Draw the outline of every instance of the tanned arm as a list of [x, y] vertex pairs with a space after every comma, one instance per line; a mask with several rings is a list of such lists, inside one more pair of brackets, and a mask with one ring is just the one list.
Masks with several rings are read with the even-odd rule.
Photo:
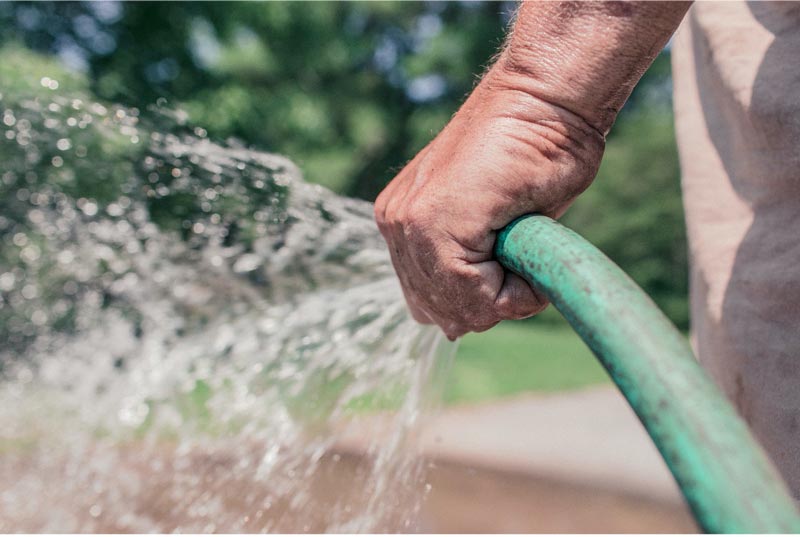
[[547, 303], [519, 277], [504, 270], [492, 257], [496, 231], [521, 215], [537, 212], [558, 218], [595, 177], [603, 153], [606, 135], [631, 91], [678, 26], [690, 4], [681, 2], [523, 2], [503, 51], [447, 126], [392, 180], [375, 203], [376, 220], [389, 248], [412, 315], [420, 322], [438, 324], [452, 340], [470, 331], [484, 331], [504, 319], [519, 319], [540, 312]]

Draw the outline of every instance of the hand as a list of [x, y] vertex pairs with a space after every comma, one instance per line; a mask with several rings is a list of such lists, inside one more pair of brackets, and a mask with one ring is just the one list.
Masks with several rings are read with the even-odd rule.
[[485, 331], [504, 319], [521, 319], [543, 311], [548, 302], [520, 277], [505, 270], [492, 258], [496, 232], [521, 215], [536, 212], [557, 218], [594, 179], [604, 148], [604, 135], [580, 117], [559, 106], [545, 102], [516, 85], [514, 73], [506, 73], [499, 61], [486, 76], [444, 130], [392, 180], [375, 202], [375, 218], [387, 243], [411, 313], [418, 322], [438, 324], [451, 340], [471, 331]]

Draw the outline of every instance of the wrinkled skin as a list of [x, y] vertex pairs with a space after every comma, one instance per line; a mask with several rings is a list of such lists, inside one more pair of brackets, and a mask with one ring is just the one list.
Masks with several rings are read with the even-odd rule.
[[518, 78], [504, 69], [502, 61], [495, 64], [444, 130], [393, 179], [375, 202], [375, 218], [387, 242], [411, 312], [417, 322], [438, 324], [451, 340], [471, 331], [485, 331], [502, 320], [526, 318], [543, 310], [548, 302], [520, 277], [505, 270], [492, 256], [497, 231], [521, 215], [537, 212], [558, 218], [594, 178], [604, 150], [604, 135], [581, 118], [559, 106], [541, 100], [516, 83]]
[[376, 200], [375, 217], [388, 245], [412, 315], [420, 322], [438, 324], [451, 340], [467, 332], [488, 330], [501, 320], [527, 317], [543, 310], [547, 303], [520, 278], [505, 271], [491, 256], [497, 231], [521, 215], [536, 212], [558, 218], [595, 177], [602, 156], [605, 136], [636, 83], [679, 25], [690, 4], [686, 2], [576, 2], [521, 1], [512, 33], [496, 62], [445, 129], [398, 174]]

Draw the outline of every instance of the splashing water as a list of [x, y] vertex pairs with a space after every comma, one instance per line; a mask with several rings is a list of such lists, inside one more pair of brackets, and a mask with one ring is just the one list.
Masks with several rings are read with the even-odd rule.
[[[1, 89], [0, 274], [0, 531], [136, 531], [412, 531], [424, 481], [424, 468], [412, 449], [413, 430], [431, 401], [454, 346], [441, 342], [437, 332], [411, 322], [368, 203], [345, 199], [303, 182], [296, 167], [283, 157], [207, 140], [204, 130], [187, 128], [181, 115], [160, 106], [149, 113], [95, 102], [64, 81], [41, 75], [34, 86]], [[364, 439], [364, 457], [337, 450], [337, 441], [364, 409], [392, 409], [382, 439]]]

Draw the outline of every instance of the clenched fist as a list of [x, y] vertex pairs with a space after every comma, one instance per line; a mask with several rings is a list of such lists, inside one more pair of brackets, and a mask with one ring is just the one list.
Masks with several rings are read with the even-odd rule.
[[536, 212], [557, 218], [593, 180], [602, 157], [605, 136], [632, 89], [679, 24], [690, 4], [683, 2], [532, 2], [521, 2], [512, 34], [499, 58], [445, 129], [394, 178], [375, 202], [375, 217], [387, 242], [411, 312], [419, 322], [438, 324], [452, 340], [469, 331], [484, 331], [504, 319], [517, 319], [536, 314], [546, 306], [545, 300], [517, 276], [506, 271], [492, 258], [496, 232], [521, 215]]
[[387, 242], [410, 309], [417, 322], [438, 324], [451, 340], [467, 332], [487, 330], [502, 320], [525, 318], [545, 309], [546, 300], [518, 276], [505, 270], [492, 258], [496, 232], [521, 215], [537, 212], [557, 218], [594, 178], [604, 149], [604, 136], [579, 117], [558, 106], [545, 102], [517, 87], [499, 62], [487, 75], [445, 129], [402, 170], [378, 197], [375, 206], [376, 221]]

